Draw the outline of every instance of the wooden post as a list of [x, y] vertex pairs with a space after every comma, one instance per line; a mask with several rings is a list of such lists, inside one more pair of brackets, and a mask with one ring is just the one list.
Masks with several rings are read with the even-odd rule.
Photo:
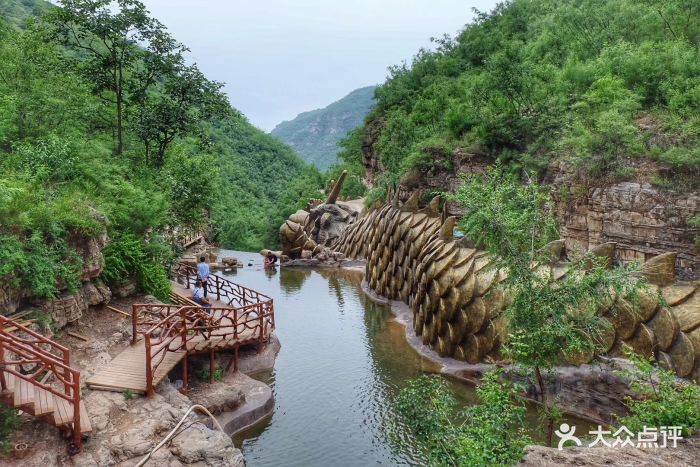
[[138, 319], [137, 312], [138, 314], [136, 305], [132, 305], [132, 345], [136, 343], [137, 335], [137, 320]]
[[[2, 338], [0, 336], [0, 368], [1, 366], [0, 375], [0, 392], [3, 392], [7, 390], [7, 385], [5, 377], [5, 371], [1, 371], [5, 369], [4, 358], [4, 347]], [[2, 327], [4, 324], [4, 322], [0, 322], [0, 334], [2, 334]]]
[[182, 391], [181, 391], [183, 394], [187, 394], [188, 390], [188, 356], [186, 352], [184, 359], [183, 360], [183, 384]]
[[80, 373], [76, 371], [73, 374], [73, 393], [72, 397], [73, 407], [73, 442], [81, 449], [81, 439], [82, 435], [81, 430], [80, 396]]
[[[65, 366], [63, 370], [63, 374], [65, 381], [72, 381], [72, 374], [70, 369], [70, 357], [69, 353], [66, 349], [63, 353], [63, 362]], [[70, 395], [71, 387], [69, 383], [64, 383], [65, 392]], [[79, 386], [77, 386], [78, 390], [79, 392]], [[72, 396], [75, 397], [75, 394]]]
[[185, 356], [183, 362], [183, 393], [187, 395], [188, 389], [188, 364], [187, 339], [187, 326], [186, 311], [185, 307], [180, 309], [181, 329], [181, 337], [182, 341], [181, 348], [185, 350]]
[[215, 279], [216, 286], [216, 290], [217, 300], [220, 300], [220, 288], [219, 279], [218, 275], [214, 275]]
[[264, 349], [264, 337], [265, 339], [264, 332], [264, 317], [263, 308], [260, 303], [257, 308], [258, 309], [259, 321], [260, 321], [259, 326], [260, 327], [259, 334], [259, 341], [257, 351], [259, 355]]
[[150, 334], [146, 333], [145, 336], [145, 341], [146, 365], [146, 373], [147, 397], [152, 398], [155, 393], [153, 386], [152, 360], [151, 349]]

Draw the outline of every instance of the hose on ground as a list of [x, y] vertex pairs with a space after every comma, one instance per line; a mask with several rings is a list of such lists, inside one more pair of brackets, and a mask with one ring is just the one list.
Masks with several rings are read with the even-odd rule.
[[203, 412], [211, 418], [217, 428], [224, 433], [226, 433], [214, 416], [203, 405], [195, 404], [190, 407], [186, 412], [181, 419], [177, 424], [160, 443], [153, 448], [135, 467], [140, 467], [144, 465], [156, 451], [162, 447], [168, 440], [174, 436], [178, 429], [184, 422], [188, 415], [195, 409], [199, 410]]

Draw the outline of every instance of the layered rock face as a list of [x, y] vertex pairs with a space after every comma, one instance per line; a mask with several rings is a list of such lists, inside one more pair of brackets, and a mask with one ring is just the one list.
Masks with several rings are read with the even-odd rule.
[[[427, 208], [417, 210], [418, 198], [416, 193], [400, 208], [397, 195], [392, 204], [378, 206], [357, 222], [350, 225], [332, 248], [348, 257], [366, 260], [366, 282], [374, 292], [390, 299], [404, 301], [412, 308], [414, 332], [422, 337], [423, 343], [432, 347], [440, 354], [473, 363], [489, 358], [497, 358], [501, 343], [507, 332], [508, 324], [503, 312], [510, 302], [509, 295], [500, 284], [506, 277], [505, 273], [489, 266], [491, 262], [485, 252], [470, 248], [466, 241], [451, 238], [455, 219], [438, 213], [439, 198], [434, 199]], [[651, 259], [644, 264], [642, 271], [650, 285], [640, 293], [639, 303], [634, 305], [627, 297], [614, 297], [606, 308], [598, 311], [613, 324], [610, 328], [602, 329], [596, 338], [608, 354], [619, 354], [624, 343], [643, 355], [653, 356], [680, 376], [700, 380], [700, 293], [698, 283], [675, 282], [674, 274], [675, 254], [667, 253]], [[557, 280], [567, 275], [567, 264], [562, 259], [566, 242], [558, 241], [551, 245], [554, 261], [550, 264], [539, 266], [541, 272]], [[591, 253], [612, 259], [615, 255], [615, 244], [607, 243], [593, 249]], [[571, 356], [571, 363], [585, 363], [594, 358], [592, 354]]]
[[[623, 182], [606, 185], [586, 187], [571, 183], [571, 175], [564, 165], [551, 167], [549, 181], [563, 240], [570, 251], [583, 252], [606, 242], [617, 242], [616, 260], [642, 262], [659, 254], [672, 251], [678, 253], [676, 267], [678, 276], [689, 280], [700, 278], [700, 248], [695, 242], [695, 237], [700, 236], [700, 228], [691, 225], [689, 221], [700, 214], [700, 192], [678, 192], [671, 189], [657, 187], [645, 182]], [[469, 153], [457, 148], [452, 155], [453, 170], [420, 172], [416, 169], [404, 176], [398, 188], [399, 200], [405, 202], [415, 191], [421, 196], [427, 193], [444, 191], [453, 192], [458, 188], [461, 176], [481, 173], [493, 162], [482, 155]], [[370, 123], [363, 146], [363, 163], [366, 169], [367, 183], [372, 186], [376, 175], [384, 170], [374, 147], [378, 130]], [[462, 213], [460, 206], [453, 202], [447, 202], [447, 214], [460, 217]]]
[[54, 299], [49, 300], [33, 297], [30, 291], [12, 287], [0, 285], [0, 312], [5, 314], [14, 312], [23, 303], [29, 303], [40, 308], [51, 316], [54, 326], [59, 329], [71, 322], [78, 320], [89, 307], [110, 302], [112, 294], [109, 288], [97, 279], [103, 270], [105, 261], [102, 251], [108, 242], [107, 234], [96, 237], [85, 238], [79, 237], [71, 238], [71, 244], [82, 257], [81, 288], [74, 293], [64, 290]]
[[577, 251], [585, 251], [594, 246], [606, 242], [612, 241], [617, 243], [617, 255], [620, 260], [642, 262], [659, 254], [670, 251], [678, 252], [676, 267], [681, 276], [697, 277], [700, 272], [700, 250], [694, 243], [694, 237], [700, 234], [697, 228], [692, 228], [688, 222], [700, 212], [700, 193], [683, 194], [659, 189], [647, 183], [623, 182], [606, 187], [589, 189], [585, 196], [567, 201], [560, 192], [555, 192], [557, 214], [561, 227], [561, 234], [567, 243], [567, 248]]

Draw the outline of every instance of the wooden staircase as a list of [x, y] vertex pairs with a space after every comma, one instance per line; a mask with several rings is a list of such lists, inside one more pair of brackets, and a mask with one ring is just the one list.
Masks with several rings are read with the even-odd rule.
[[83, 435], [91, 431], [87, 410], [80, 396], [80, 373], [69, 366], [69, 351], [64, 347], [27, 328], [12, 320], [0, 315], [0, 403], [10, 406], [37, 417], [69, 434], [74, 444], [70, 449], [74, 452], [79, 452]]

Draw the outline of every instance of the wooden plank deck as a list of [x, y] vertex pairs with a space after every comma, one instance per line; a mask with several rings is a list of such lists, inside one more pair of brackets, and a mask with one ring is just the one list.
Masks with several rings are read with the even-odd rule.
[[[101, 370], [87, 380], [85, 384], [94, 389], [120, 391], [129, 390], [139, 393], [145, 394], [147, 390], [146, 373], [146, 354], [144, 341], [140, 340], [135, 344], [127, 347]], [[212, 350], [222, 350], [246, 343], [253, 342], [254, 333], [253, 329], [244, 329], [240, 326], [239, 338], [218, 338], [206, 339], [202, 336], [198, 336], [189, 341], [187, 346], [190, 353], [206, 352]], [[172, 352], [167, 352], [162, 362], [157, 366], [154, 376], [154, 387], [184, 358], [187, 353], [183, 350]], [[184, 301], [188, 301], [191, 291], [179, 284], [173, 282], [173, 292]], [[210, 297], [213, 307], [226, 307], [224, 303]]]
[[[101, 370], [87, 380], [86, 384], [92, 388], [118, 391], [131, 390], [138, 393], [146, 393], [146, 354], [144, 341], [141, 340], [125, 349]], [[158, 384], [185, 356], [185, 350], [175, 352], [168, 352], [154, 374], [154, 385]]]

